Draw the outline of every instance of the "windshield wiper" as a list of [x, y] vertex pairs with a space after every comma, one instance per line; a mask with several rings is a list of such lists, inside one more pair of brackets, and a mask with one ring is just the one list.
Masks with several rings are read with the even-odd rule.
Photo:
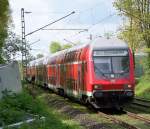
[[109, 78], [106, 76], [105, 75], [98, 67], [94, 66], [94, 68], [98, 70], [102, 75], [104, 77]]

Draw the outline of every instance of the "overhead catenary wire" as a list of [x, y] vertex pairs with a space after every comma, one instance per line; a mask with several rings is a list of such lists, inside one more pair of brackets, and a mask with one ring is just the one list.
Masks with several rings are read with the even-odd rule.
[[67, 30], [65, 31], [71, 30], [75, 30], [80, 31], [78, 30], [83, 31], [88, 31], [88, 29], [75, 28], [66, 29], [64, 28], [65, 29], [62, 28], [60, 29], [41, 29], [44, 30]]
[[38, 39], [38, 40], [31, 43], [28, 45], [30, 46], [40, 41], [40, 39]]
[[[90, 10], [91, 12], [92, 19], [91, 19], [92, 21], [94, 16], [93, 11], [94, 9], [99, 6], [103, 3], [105, 2], [101, 2], [96, 4], [92, 7], [81, 10], [75, 10], [77, 16], [79, 17], [77, 18], [79, 21], [80, 17], [79, 15], [81, 15], [81, 14]], [[87, 29], [83, 30], [80, 30], [77, 34], [73, 34], [75, 35], [82, 34], [80, 33], [87, 32]], [[58, 30], [56, 29], [48, 29], [51, 30]], [[69, 19], [69, 21], [67, 23], [73, 20]], [[57, 29], [59, 30], [63, 30], [63, 29]], [[45, 30], [49, 30], [47, 29], [42, 29]], [[58, 33], [62, 33], [60, 31]], [[94, 23], [94, 21], [91, 22]], [[90, 28], [91, 28], [91, 27], [90, 26]], [[65, 31], [65, 28], [64, 30]], [[57, 34], [57, 35], [58, 35], [59, 34]]]
[[115, 13], [111, 13], [113, 14], [110, 14], [107, 16], [103, 18], [99, 21], [93, 24], [89, 27], [88, 26], [88, 30], [95, 26], [95, 25], [99, 24], [104, 21], [110, 18], [115, 15], [117, 14]]
[[33, 31], [25, 35], [26, 36], [30, 35], [45, 28], [48, 26], [49, 26], [67, 17], [75, 13], [75, 11], [74, 11], [69, 14], [54, 21], [42, 27], [40, 27], [40, 28]]
[[[104, 1], [102, 1], [96, 4], [91, 7], [81, 10], [75, 10], [77, 17], [76, 18], [70, 19], [66, 22], [68, 23], [72, 21], [72, 20], [76, 20], [77, 18], [78, 22], [80, 22], [80, 20], [81, 16], [79, 16], [85, 12], [87, 13], [89, 10], [91, 12], [92, 11], [98, 7], [101, 6], [102, 3], [103, 5]], [[94, 20], [92, 17], [91, 21]]]
[[96, 25], [99, 24], [104, 21], [110, 18], [115, 15], [116, 15], [115, 11], [114, 13], [108, 15], [97, 22], [88, 27], [87, 28], [88, 31], [84, 31], [84, 30], [77, 33], [69, 37], [74, 37], [81, 34], [81, 33], [86, 32], [87, 32]]

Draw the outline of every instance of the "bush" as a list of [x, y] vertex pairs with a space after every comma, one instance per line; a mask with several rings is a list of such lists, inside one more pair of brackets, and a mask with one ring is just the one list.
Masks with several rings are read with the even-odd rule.
[[14, 94], [8, 95], [10, 94], [5, 94], [3, 98], [1, 99], [0, 104], [0, 125], [6, 125], [23, 120], [27, 117], [32, 115], [28, 115], [30, 114], [37, 114], [42, 115], [44, 112], [42, 104], [40, 104], [40, 102], [36, 99], [32, 99], [34, 98], [27, 93], [28, 92], [24, 92], [19, 94]]
[[146, 99], [150, 100], [150, 75], [149, 74], [145, 74], [142, 78], [140, 78], [139, 82], [136, 86], [136, 89], [135, 90], [136, 96]]

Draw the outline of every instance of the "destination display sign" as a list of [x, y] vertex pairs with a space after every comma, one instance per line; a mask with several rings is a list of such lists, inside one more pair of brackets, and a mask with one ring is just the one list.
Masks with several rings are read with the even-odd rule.
[[93, 52], [93, 56], [127, 56], [128, 54], [128, 50], [97, 50]]

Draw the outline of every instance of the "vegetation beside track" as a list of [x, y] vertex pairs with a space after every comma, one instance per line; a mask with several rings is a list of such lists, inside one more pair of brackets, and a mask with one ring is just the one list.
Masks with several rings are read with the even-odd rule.
[[[19, 127], [19, 129], [81, 129], [84, 127], [78, 126], [80, 125], [76, 122], [72, 120], [67, 116], [59, 113], [59, 112], [56, 111], [56, 109], [49, 107], [46, 104], [38, 95], [38, 97], [34, 96], [35, 95], [43, 92], [40, 90], [36, 91], [33, 96], [31, 96], [27, 90], [24, 90], [22, 93], [18, 94], [14, 94], [10, 95], [6, 93], [5, 93], [3, 98], [0, 101], [0, 126], [5, 126], [22, 121], [26, 120], [24, 119], [30, 119], [34, 117], [32, 116], [38, 115], [38, 117], [35, 117], [35, 121], [34, 121], [29, 124], [24, 124]], [[43, 120], [39, 120], [40, 116], [44, 116], [46, 118]]]
[[140, 78], [139, 82], [136, 86], [135, 91], [136, 96], [147, 100], [150, 100], [150, 75], [148, 74], [146, 75], [141, 78]]

